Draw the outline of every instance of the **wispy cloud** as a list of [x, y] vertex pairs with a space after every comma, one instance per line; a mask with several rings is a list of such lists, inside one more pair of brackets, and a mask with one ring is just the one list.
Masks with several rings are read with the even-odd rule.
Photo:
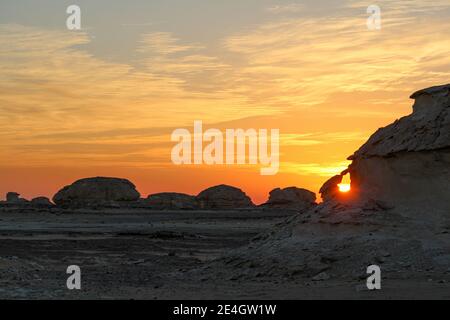
[[351, 161], [341, 161], [343, 162], [327, 163], [296, 163], [292, 162], [284, 163], [279, 172], [288, 173], [300, 175], [307, 175], [325, 177], [331, 177], [335, 175], [339, 174], [347, 168]]
[[267, 7], [266, 10], [267, 11], [271, 13], [277, 14], [286, 13], [294, 13], [301, 12], [306, 7], [302, 4], [296, 3], [290, 3], [292, 4], [279, 5], [275, 5]]
[[[227, 49], [245, 56], [247, 63], [240, 71], [240, 79], [250, 90], [254, 87], [258, 87], [261, 93], [260, 98], [269, 101], [273, 100], [291, 107], [323, 103], [332, 93], [345, 92], [373, 92], [379, 90], [397, 92], [407, 90], [411, 91], [419, 87], [446, 81], [450, 74], [450, 67], [447, 58], [450, 52], [450, 39], [447, 32], [450, 24], [446, 19], [433, 23], [410, 17], [408, 13], [399, 13], [394, 17], [384, 14], [383, 29], [379, 32], [371, 32], [365, 28], [365, 15], [338, 16], [323, 18], [309, 18], [296, 19], [264, 25], [249, 33], [230, 36], [224, 44]], [[416, 44], [414, 50], [410, 50], [412, 42]], [[276, 97], [270, 96], [274, 92], [278, 92]]]

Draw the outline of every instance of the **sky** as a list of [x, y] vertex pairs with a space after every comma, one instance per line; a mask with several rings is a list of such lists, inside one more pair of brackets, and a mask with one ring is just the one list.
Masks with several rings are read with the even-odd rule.
[[[317, 192], [328, 178], [341, 172], [350, 163], [346, 159], [376, 130], [411, 112], [410, 94], [418, 89], [450, 82], [450, 1], [434, 0], [385, 1], [339, 0], [288, 1], [250, 0], [213, 1], [209, 0], [122, 1], [0, 0], [0, 199], [9, 191], [16, 191], [27, 199], [41, 195], [50, 197], [63, 186], [83, 177], [100, 176], [122, 177], [134, 182], [143, 197], [156, 192], [174, 191], [196, 194], [208, 186], [225, 183], [241, 188], [257, 203], [264, 202], [270, 190], [277, 187], [298, 186]], [[280, 168], [276, 175], [262, 176], [257, 165], [174, 165], [171, 160], [171, 133], [178, 128], [193, 130], [194, 120], [202, 120], [205, 128], [230, 129], [280, 129]], [[67, 30], [67, 7], [74, 4], [81, 8], [81, 30]], [[381, 30], [372, 30], [367, 27], [367, 7], [376, 4], [381, 10]]]

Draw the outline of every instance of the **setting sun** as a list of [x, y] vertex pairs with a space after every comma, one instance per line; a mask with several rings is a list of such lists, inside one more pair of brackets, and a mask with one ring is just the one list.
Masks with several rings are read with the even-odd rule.
[[339, 187], [339, 191], [344, 193], [349, 192], [351, 188], [350, 185], [351, 184], [339, 184], [338, 187]]

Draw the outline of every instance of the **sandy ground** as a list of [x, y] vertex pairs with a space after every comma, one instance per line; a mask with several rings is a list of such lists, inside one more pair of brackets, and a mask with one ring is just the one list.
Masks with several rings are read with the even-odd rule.
[[[284, 211], [172, 211], [168, 212], [156, 211], [124, 210], [64, 212], [9, 210], [0, 213], [0, 298], [5, 299], [228, 299], [312, 299], [316, 298], [371, 299], [403, 298], [408, 299], [431, 298], [450, 298], [450, 284], [441, 279], [432, 279], [432, 274], [424, 273], [422, 277], [413, 279], [397, 278], [392, 273], [383, 280], [381, 291], [369, 291], [365, 289], [365, 279], [314, 281], [301, 278], [279, 276], [240, 278], [228, 278], [214, 277], [214, 268], [221, 268], [220, 264], [211, 262], [237, 248], [247, 245], [257, 234], [268, 232], [277, 224], [292, 216], [294, 212]], [[66, 286], [66, 268], [70, 265], [79, 265], [82, 273], [82, 290], [68, 290]]]

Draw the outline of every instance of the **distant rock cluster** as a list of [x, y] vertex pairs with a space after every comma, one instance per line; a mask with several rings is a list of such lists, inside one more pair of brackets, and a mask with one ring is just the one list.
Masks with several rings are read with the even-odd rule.
[[309, 190], [292, 187], [281, 189], [277, 188], [271, 191], [268, 202], [260, 206], [256, 206], [249, 197], [241, 189], [231, 186], [222, 184], [205, 189], [196, 196], [180, 193], [168, 192], [153, 194], [143, 199], [132, 182], [125, 179], [106, 177], [95, 177], [77, 180], [70, 185], [64, 187], [53, 196], [53, 204], [48, 198], [38, 197], [30, 201], [20, 198], [18, 193], [13, 192], [7, 193], [7, 201], [0, 204], [11, 206], [45, 207], [74, 208], [133, 208], [157, 210], [224, 210], [262, 208], [281, 208], [297, 210], [306, 210], [315, 205], [315, 194]]
[[42, 208], [50, 208], [54, 206], [54, 205], [48, 198], [44, 197], [38, 197], [34, 198], [30, 201], [26, 199], [20, 197], [20, 194], [15, 192], [8, 192], [6, 195], [6, 201], [0, 201], [0, 206], [19, 207]]

